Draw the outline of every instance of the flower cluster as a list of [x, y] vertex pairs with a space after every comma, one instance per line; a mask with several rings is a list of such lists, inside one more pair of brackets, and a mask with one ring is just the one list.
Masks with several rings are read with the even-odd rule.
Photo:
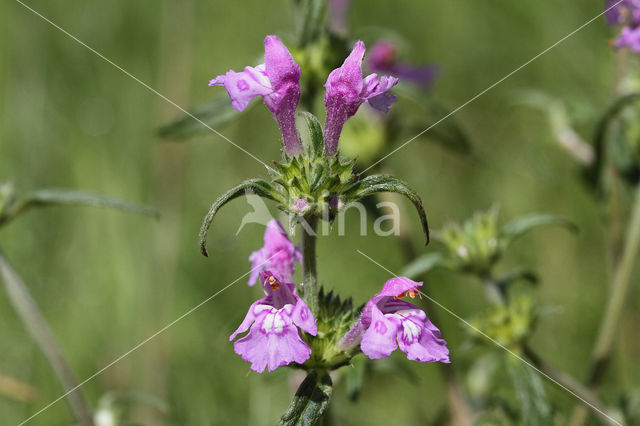
[[[299, 155], [303, 150], [295, 125], [295, 113], [300, 97], [300, 68], [282, 42], [275, 36], [266, 36], [265, 41], [265, 63], [254, 67], [247, 67], [241, 72], [230, 71], [211, 80], [209, 85], [220, 85], [226, 88], [232, 101], [233, 108], [242, 111], [254, 97], [261, 96], [281, 129], [286, 153], [290, 156]], [[342, 66], [331, 72], [325, 84], [325, 103], [327, 115], [324, 133], [324, 151], [326, 155], [336, 155], [338, 142], [342, 128], [347, 119], [354, 115], [362, 103], [367, 102], [373, 107], [384, 112], [388, 111], [397, 98], [386, 92], [398, 82], [396, 77], [383, 76], [379, 80], [376, 73], [364, 77], [361, 68], [366, 46], [359, 40]]]
[[633, 53], [640, 53], [640, 0], [606, 0], [607, 11], [606, 15], [608, 22], [612, 25], [621, 25], [622, 29], [620, 35], [614, 44], [616, 48], [628, 47]]
[[[235, 332], [229, 337], [232, 341], [239, 334], [249, 330], [248, 334], [234, 343], [234, 350], [245, 360], [251, 363], [251, 369], [261, 373], [266, 368], [271, 371], [278, 367], [292, 363], [303, 364], [310, 358], [312, 352], [306, 339], [319, 334], [316, 319], [305, 303], [297, 294], [296, 285], [290, 282], [299, 253], [276, 220], [269, 222], [265, 235], [265, 246], [250, 257], [253, 263], [252, 275], [258, 273], [266, 296], [252, 303], [244, 320]], [[345, 334], [337, 348], [330, 348], [345, 354], [353, 354], [357, 345], [371, 360], [389, 356], [398, 347], [407, 355], [408, 359], [423, 362], [440, 362], [449, 363], [448, 350], [439, 330], [429, 320], [423, 310], [401, 298], [406, 296], [415, 298], [422, 283], [402, 277], [389, 280], [378, 294], [367, 303], [359, 318]], [[261, 263], [255, 262], [259, 255]], [[265, 269], [274, 267], [274, 271]]]
[[[449, 362], [448, 349], [438, 330], [419, 307], [399, 299], [407, 295], [414, 298], [422, 284], [406, 278], [393, 278], [362, 309], [353, 309], [350, 299], [342, 300], [331, 292], [327, 294], [315, 287], [314, 278], [301, 284], [305, 298], [313, 291], [315, 296], [302, 300], [293, 281], [296, 263], [303, 263], [303, 253], [290, 239], [278, 220], [268, 222], [264, 238], [264, 246], [249, 256], [252, 267], [249, 286], [259, 280], [266, 295], [252, 304], [244, 320], [229, 340], [233, 340], [241, 333], [248, 333], [233, 343], [235, 351], [251, 364], [251, 369], [260, 372], [295, 363], [308, 370], [320, 369], [328, 371], [349, 363], [351, 358], [361, 352], [373, 359], [387, 357], [398, 347], [412, 360], [423, 362]], [[228, 191], [214, 202], [201, 230], [201, 249], [206, 255], [206, 233], [218, 209], [231, 200], [250, 190], [262, 197], [280, 202], [280, 208], [306, 224], [321, 218], [332, 220], [336, 213], [348, 203], [379, 192], [397, 192], [409, 198], [418, 211], [428, 243], [428, 229], [426, 216], [419, 196], [400, 180], [389, 176], [371, 176], [361, 179], [352, 173], [353, 161], [343, 161], [338, 154], [338, 144], [344, 124], [365, 103], [382, 112], [387, 112], [397, 98], [388, 91], [399, 81], [396, 77], [371, 74], [365, 77], [361, 71], [366, 46], [359, 40], [342, 65], [329, 74], [325, 84], [326, 120], [324, 130], [313, 114], [302, 113], [311, 137], [308, 146], [304, 146], [296, 128], [295, 115], [301, 92], [299, 83], [301, 71], [290, 53], [276, 36], [268, 36], [265, 40], [265, 63], [239, 72], [230, 71], [211, 80], [210, 85], [221, 85], [226, 88], [235, 109], [243, 110], [253, 98], [261, 96], [281, 129], [284, 147], [284, 164], [276, 163], [271, 182], [258, 179], [251, 179]]]
[[419, 293], [418, 288], [424, 283], [413, 281], [405, 277], [398, 277], [387, 281], [380, 292], [367, 303], [359, 320], [351, 330], [345, 336], [341, 344], [346, 349], [358, 344], [365, 355], [372, 359], [377, 359], [387, 357], [398, 348], [407, 355], [408, 359], [423, 362], [438, 362], [449, 363], [449, 352], [438, 328], [431, 323], [424, 312], [416, 306], [400, 299], [405, 296], [415, 298]]

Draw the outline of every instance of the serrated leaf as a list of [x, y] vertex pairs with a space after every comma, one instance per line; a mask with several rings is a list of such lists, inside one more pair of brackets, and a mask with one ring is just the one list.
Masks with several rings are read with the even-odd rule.
[[442, 254], [437, 252], [433, 252], [421, 256], [412, 261], [401, 270], [400, 275], [412, 278], [418, 277], [428, 272], [437, 267], [445, 265], [445, 260]]
[[0, 225], [11, 220], [33, 208], [60, 205], [86, 205], [96, 207], [104, 207], [109, 208], [158, 217], [159, 213], [151, 207], [133, 203], [114, 198], [88, 192], [59, 189], [43, 189], [30, 192], [16, 198], [14, 202], [6, 208], [5, 214], [0, 219]]
[[208, 231], [215, 216], [220, 208], [230, 201], [243, 195], [248, 192], [250, 192], [262, 197], [276, 201], [283, 204], [285, 201], [282, 195], [269, 183], [261, 179], [250, 179], [227, 191], [213, 203], [203, 221], [199, 235], [200, 247], [201, 251], [204, 256], [209, 256], [206, 247], [206, 242]]
[[[168, 124], [161, 127], [157, 132], [160, 137], [172, 139], [184, 139], [200, 135], [208, 134], [212, 132], [207, 126], [216, 129], [228, 123], [240, 115], [240, 112], [233, 108], [228, 96], [225, 94], [216, 97], [209, 101], [195, 108], [190, 112], [193, 116], [187, 115], [183, 115]], [[244, 111], [245, 112], [256, 103], [250, 103]]]
[[332, 393], [332, 381], [327, 371], [311, 371], [304, 380], [297, 391], [289, 407], [280, 420], [279, 426], [310, 426], [317, 425], [327, 410]]
[[307, 127], [309, 134], [310, 140], [310, 144], [309, 149], [311, 156], [316, 158], [322, 156], [324, 146], [323, 131], [322, 126], [318, 119], [312, 114], [308, 112], [301, 112], [300, 115], [303, 119]]
[[349, 202], [358, 200], [362, 198], [376, 193], [385, 192], [394, 192], [405, 196], [412, 202], [419, 215], [426, 243], [424, 244], [429, 244], [429, 231], [427, 219], [422, 202], [420, 198], [415, 191], [402, 181], [394, 177], [381, 175], [373, 175], [365, 178], [352, 185], [345, 193], [346, 198]]
[[559, 216], [548, 214], [535, 214], [523, 217], [514, 220], [506, 224], [501, 231], [501, 237], [509, 243], [518, 237], [526, 233], [536, 227], [546, 225], [559, 225], [565, 227], [574, 232], [578, 232], [578, 227], [572, 222], [565, 218]]

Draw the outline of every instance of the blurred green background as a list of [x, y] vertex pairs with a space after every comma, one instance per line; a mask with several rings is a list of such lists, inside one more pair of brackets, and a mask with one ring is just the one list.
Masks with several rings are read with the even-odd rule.
[[[14, 1], [0, 3], [0, 181], [11, 181], [22, 190], [53, 186], [89, 190], [155, 206], [163, 214], [158, 221], [125, 213], [79, 207], [37, 209], [0, 232], [0, 244], [33, 293], [80, 381], [84, 379], [249, 270], [248, 255], [262, 245], [262, 226], [249, 225], [236, 237], [241, 216], [252, 209], [241, 199], [223, 209], [209, 235], [210, 259], [198, 254], [197, 235], [202, 217], [215, 197], [244, 178], [266, 175], [263, 166], [214, 134], [184, 142], [159, 140], [156, 128], [182, 112]], [[502, 266], [527, 265], [539, 273], [542, 284], [538, 291], [540, 303], [554, 309], [540, 321], [532, 345], [556, 367], [583, 379], [606, 293], [606, 262], [602, 210], [579, 179], [577, 164], [556, 145], [542, 114], [516, 105], [519, 90], [538, 89], [586, 109], [602, 107], [612, 94], [615, 55], [607, 42], [611, 35], [601, 18], [455, 115], [472, 137], [476, 158], [459, 155], [421, 138], [391, 157], [383, 168], [408, 182], [423, 198], [433, 229], [451, 220], [461, 220], [498, 202], [503, 221], [529, 212], [550, 212], [573, 219], [582, 230], [577, 236], [553, 227], [533, 233], [514, 245]], [[294, 37], [293, 15], [289, 1], [166, 0], [58, 2], [29, 0], [33, 8], [181, 106], [189, 108], [218, 95], [222, 89], [206, 87], [210, 77], [254, 63], [266, 34], [277, 34], [286, 42]], [[167, 402], [167, 414], [143, 406], [135, 409], [132, 418], [140, 423], [177, 425], [274, 424], [291, 400], [291, 369], [258, 375], [234, 351], [227, 339], [261, 291], [246, 286], [245, 278], [82, 387], [93, 407], [106, 391], [133, 390], [153, 394]], [[571, 2], [492, 0], [402, 1], [358, 0], [349, 11], [353, 30], [387, 26], [408, 38], [412, 61], [440, 63], [444, 71], [429, 95], [456, 107], [602, 11], [602, 1]], [[419, 379], [414, 385], [395, 372], [370, 378], [357, 404], [347, 402], [343, 382], [335, 389], [332, 414], [340, 425], [396, 424], [419, 425], [431, 422], [445, 403], [442, 382], [435, 365], [413, 363], [394, 353]], [[364, 303], [390, 276], [356, 252], [359, 248], [395, 272], [403, 267], [402, 257], [391, 237], [358, 236], [357, 213], [350, 212], [346, 238], [334, 233], [318, 242], [320, 283]], [[38, 390], [30, 404], [0, 396], [0, 424], [15, 425], [63, 393], [48, 365], [27, 334], [4, 294], [0, 294], [0, 375], [19, 379]], [[265, 161], [279, 158], [278, 130], [265, 107], [258, 107], [219, 131]], [[608, 376], [627, 389], [638, 385], [640, 342], [632, 325], [640, 320], [640, 293], [635, 285], [619, 338], [617, 361]], [[474, 280], [439, 271], [432, 277], [431, 296], [461, 316], [469, 317], [485, 307], [481, 286]], [[474, 356], [465, 351], [465, 325], [442, 311], [439, 326], [449, 343], [453, 365], [464, 369]], [[63, 400], [29, 422], [33, 425], [65, 425], [73, 421]], [[576, 400], [549, 383], [544, 384], [557, 403], [570, 409]], [[424, 116], [424, 127], [439, 118]], [[605, 393], [622, 389], [604, 386]]]

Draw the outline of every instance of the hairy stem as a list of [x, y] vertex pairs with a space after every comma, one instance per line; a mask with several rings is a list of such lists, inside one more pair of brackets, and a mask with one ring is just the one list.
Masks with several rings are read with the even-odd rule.
[[0, 273], [10, 300], [27, 330], [35, 341], [45, 356], [61, 384], [65, 392], [69, 392], [67, 400], [78, 423], [83, 426], [93, 426], [93, 421], [88, 406], [83, 394], [78, 388], [78, 383], [60, 349], [50, 328], [21, 278], [11, 266], [0, 250]]
[[314, 315], [317, 315], [318, 309], [318, 290], [316, 258], [317, 229], [318, 219], [316, 216], [310, 216], [301, 224], [303, 265], [303, 298]]

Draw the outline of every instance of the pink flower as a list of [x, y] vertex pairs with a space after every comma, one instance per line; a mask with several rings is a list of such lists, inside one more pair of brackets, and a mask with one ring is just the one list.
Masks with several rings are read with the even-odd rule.
[[367, 67], [373, 71], [387, 73], [403, 80], [411, 82], [423, 88], [429, 87], [435, 78], [439, 75], [440, 69], [437, 65], [415, 65], [404, 62], [398, 61], [397, 54], [397, 50], [394, 44], [388, 41], [378, 41], [371, 47]]
[[282, 226], [277, 220], [274, 219], [268, 222], [264, 236], [264, 247], [252, 253], [249, 258], [252, 263], [252, 268], [248, 284], [251, 286], [255, 284], [260, 273], [267, 270], [271, 271], [281, 280], [290, 281], [295, 271], [295, 262], [302, 263], [302, 254], [299, 248], [292, 243], [288, 237]]
[[281, 129], [286, 153], [292, 156], [299, 154], [302, 150], [302, 145], [295, 126], [295, 113], [300, 96], [300, 89], [299, 80], [302, 72], [288, 50], [276, 36], [267, 36], [264, 41], [265, 49], [265, 63], [254, 67], [247, 67], [241, 72], [230, 71], [211, 80], [208, 86], [221, 85], [225, 87], [230, 97], [233, 107], [240, 111], [244, 110], [250, 101], [260, 95]]
[[380, 292], [367, 303], [359, 321], [347, 334], [341, 342], [341, 346], [345, 348], [353, 347], [359, 343], [363, 353], [372, 359], [385, 358], [398, 348], [406, 354], [408, 359], [423, 362], [438, 362], [449, 363], [449, 352], [438, 328], [433, 325], [422, 310], [410, 303], [399, 299], [407, 295], [413, 298], [418, 292], [417, 288], [422, 286], [423, 282], [416, 282], [404, 277], [388, 280]]
[[640, 26], [635, 28], [629, 27], [625, 27], [623, 28], [620, 36], [615, 43], [616, 48], [628, 47], [632, 52], [636, 53], [640, 53]]
[[267, 367], [270, 372], [279, 367], [294, 362], [302, 364], [311, 356], [311, 348], [300, 338], [299, 329], [315, 336], [317, 332], [316, 320], [304, 302], [296, 294], [295, 284], [279, 280], [269, 272], [263, 272], [260, 277], [266, 296], [252, 304], [244, 320], [235, 332], [230, 336], [229, 341], [234, 340], [237, 335], [250, 329], [249, 333], [234, 343], [234, 350], [246, 361], [251, 363], [251, 369], [260, 373]]
[[324, 155], [332, 155], [336, 154], [340, 135], [344, 124], [348, 119], [355, 114], [362, 103], [367, 102], [374, 108], [383, 112], [388, 112], [392, 104], [397, 100], [395, 96], [386, 92], [398, 82], [396, 77], [382, 76], [379, 81], [377, 74], [371, 74], [364, 78], [361, 67], [366, 45], [362, 41], [358, 41], [341, 67], [336, 69], [331, 72], [324, 86], [326, 90], [325, 97], [325, 104], [327, 115], [324, 133]]

